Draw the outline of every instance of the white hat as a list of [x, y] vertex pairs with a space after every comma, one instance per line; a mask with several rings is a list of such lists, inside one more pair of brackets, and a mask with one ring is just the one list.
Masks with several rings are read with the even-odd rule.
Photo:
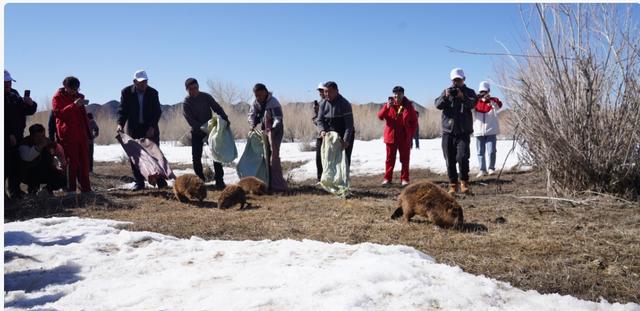
[[454, 68], [450, 73], [450, 79], [453, 80], [457, 78], [465, 79], [465, 75], [463, 70], [460, 68]]
[[4, 80], [5, 82], [10, 81], [16, 82], [17, 81], [13, 79], [10, 74], [7, 70], [4, 70]]
[[137, 82], [148, 80], [148, 77], [145, 71], [143, 70], [139, 70], [134, 73], [134, 80], [139, 81]]
[[324, 86], [324, 83], [319, 83], [319, 84], [316, 89], [318, 90], [323, 89], [321, 90], [326, 90], [327, 88], [328, 87]]
[[486, 81], [481, 81], [478, 88], [478, 92], [485, 91], [489, 92], [490, 90], [490, 84]]

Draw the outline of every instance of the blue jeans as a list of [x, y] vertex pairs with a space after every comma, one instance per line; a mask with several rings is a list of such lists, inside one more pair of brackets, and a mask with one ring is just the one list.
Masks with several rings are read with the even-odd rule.
[[485, 158], [485, 150], [488, 150], [489, 158], [489, 169], [495, 170], [496, 154], [497, 150], [496, 149], [496, 135], [491, 135], [487, 136], [480, 136], [476, 137], [476, 141], [478, 160], [480, 166], [480, 170], [485, 172], [487, 171], [486, 167]]

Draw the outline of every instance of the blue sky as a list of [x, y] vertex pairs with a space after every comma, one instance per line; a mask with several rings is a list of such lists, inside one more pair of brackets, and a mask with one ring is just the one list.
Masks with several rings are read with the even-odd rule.
[[131, 83], [133, 72], [140, 68], [148, 70], [150, 85], [158, 89], [162, 104], [175, 104], [185, 97], [184, 80], [191, 76], [199, 79], [202, 89], [206, 90], [205, 82], [209, 79], [232, 83], [248, 92], [256, 82], [263, 82], [281, 99], [292, 101], [308, 101], [316, 99], [315, 87], [320, 81], [335, 80], [346, 98], [355, 103], [382, 102], [389, 96], [394, 85], [404, 85], [408, 97], [422, 104], [431, 105], [434, 97], [449, 84], [449, 71], [456, 66], [466, 69], [468, 85], [475, 89], [481, 80], [495, 78], [494, 65], [501, 58], [450, 53], [445, 46], [478, 51], [503, 51], [495, 39], [514, 49], [521, 44], [522, 30], [519, 4], [320, 4], [8, 4], [5, 8], [5, 66], [18, 81], [14, 86], [17, 90], [31, 89], [33, 98], [41, 102], [52, 95], [66, 75], [76, 75], [81, 81], [81, 90], [91, 102], [102, 103], [119, 97], [120, 89]]

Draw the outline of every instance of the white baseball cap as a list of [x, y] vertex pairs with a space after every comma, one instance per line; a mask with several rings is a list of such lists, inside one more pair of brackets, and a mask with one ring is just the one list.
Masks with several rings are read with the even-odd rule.
[[489, 92], [490, 90], [490, 84], [486, 81], [481, 81], [478, 88], [478, 92], [485, 91]]
[[318, 87], [317, 85], [317, 90], [323, 89], [321, 90], [326, 90], [327, 88], [328, 87], [324, 86], [324, 83], [319, 83]]
[[148, 80], [148, 77], [145, 71], [143, 70], [139, 70], [134, 73], [134, 80], [139, 81], [137, 82]]
[[16, 82], [17, 81], [13, 79], [10, 74], [7, 70], [4, 70], [4, 80], [5, 82], [10, 81]]
[[465, 79], [465, 75], [463, 69], [459, 68], [454, 68], [450, 73], [450, 79], [453, 80], [457, 78]]

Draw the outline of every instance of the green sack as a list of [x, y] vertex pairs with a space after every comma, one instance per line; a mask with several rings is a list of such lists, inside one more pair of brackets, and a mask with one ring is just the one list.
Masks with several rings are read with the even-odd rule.
[[228, 122], [216, 115], [215, 115], [207, 122], [205, 133], [210, 133], [207, 139], [214, 162], [227, 163], [233, 162], [238, 156], [237, 150], [232, 132]]
[[323, 139], [321, 150], [321, 156], [323, 171], [320, 182], [321, 187], [330, 193], [343, 197], [349, 196], [349, 178], [346, 166], [346, 159], [341, 140], [337, 132], [332, 131], [326, 133]]
[[266, 141], [261, 131], [256, 130], [249, 133], [244, 151], [236, 167], [237, 173], [240, 179], [241, 178], [249, 176], [253, 176], [261, 180], [266, 184], [269, 185], [269, 175], [268, 167], [265, 156], [265, 143]]

